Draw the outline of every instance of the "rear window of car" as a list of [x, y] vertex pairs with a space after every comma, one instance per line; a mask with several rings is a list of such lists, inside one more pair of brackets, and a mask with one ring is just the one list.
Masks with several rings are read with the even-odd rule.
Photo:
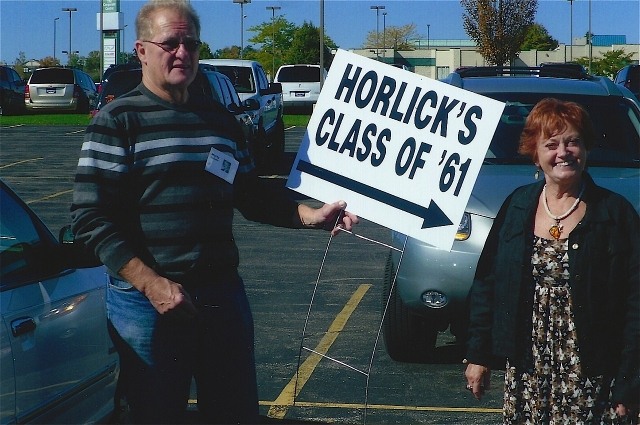
[[284, 67], [279, 70], [277, 77], [278, 82], [320, 82], [320, 67], [296, 66], [292, 66], [290, 67]]
[[63, 84], [74, 84], [74, 79], [73, 70], [69, 69], [63, 69], [52, 68], [48, 69], [40, 69], [35, 71], [32, 75], [30, 80], [30, 84], [48, 84], [52, 83]]
[[238, 93], [252, 93], [256, 92], [256, 86], [253, 75], [252, 69], [250, 67], [220, 66], [216, 65], [215, 69], [229, 78], [237, 92]]
[[105, 96], [111, 95], [116, 98], [134, 89], [140, 84], [142, 76], [141, 71], [120, 71], [112, 74], [104, 86], [101, 93]]
[[567, 95], [536, 93], [482, 93], [507, 104], [506, 105], [484, 161], [488, 163], [498, 164], [531, 163], [531, 159], [518, 154], [519, 139], [526, 119], [535, 104], [546, 97], [553, 97], [576, 102], [582, 105], [588, 112], [594, 124], [596, 135], [595, 146], [589, 154], [587, 161], [588, 166], [628, 167], [639, 168], [640, 164], [640, 138], [638, 130], [640, 126], [640, 119], [630, 105], [618, 98], [608, 98], [589, 96]]

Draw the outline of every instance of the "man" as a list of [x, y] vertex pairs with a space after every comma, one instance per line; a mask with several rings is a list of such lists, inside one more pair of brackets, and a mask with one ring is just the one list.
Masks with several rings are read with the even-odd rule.
[[253, 324], [243, 284], [237, 272], [238, 252], [232, 234], [233, 207], [249, 219], [285, 227], [332, 228], [335, 222], [348, 229], [359, 219], [343, 211], [345, 202], [338, 202], [315, 209], [296, 203], [262, 185], [253, 168], [244, 137], [234, 117], [213, 102], [190, 97], [188, 87], [197, 73], [200, 27], [199, 18], [188, 2], [177, 0], [152, 0], [141, 8], [136, 21], [136, 50], [142, 65], [142, 83], [135, 90], [108, 104], [89, 125], [79, 160], [72, 207], [73, 229], [77, 239], [92, 249], [108, 269], [107, 305], [110, 333], [121, 360], [119, 385], [126, 397], [135, 423], [181, 423], [186, 408], [192, 377], [196, 379], [199, 409], [206, 423], [258, 423], [258, 402], [253, 347]]

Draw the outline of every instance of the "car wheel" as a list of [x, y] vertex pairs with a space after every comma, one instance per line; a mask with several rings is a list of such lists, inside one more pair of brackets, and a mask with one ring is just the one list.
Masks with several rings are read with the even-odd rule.
[[387, 352], [392, 359], [399, 362], [407, 362], [416, 363], [428, 361], [434, 353], [438, 330], [436, 326], [430, 326], [422, 321], [423, 319], [411, 313], [404, 304], [396, 289], [396, 285], [393, 285], [395, 274], [391, 252], [386, 263], [383, 287], [382, 307], [383, 312], [388, 300], [388, 305], [383, 324], [383, 334]]

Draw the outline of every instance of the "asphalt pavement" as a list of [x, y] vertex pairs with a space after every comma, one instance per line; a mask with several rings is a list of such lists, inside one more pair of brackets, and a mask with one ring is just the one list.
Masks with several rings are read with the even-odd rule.
[[[248, 221], [236, 213], [234, 232], [240, 251], [240, 271], [243, 276], [253, 311], [256, 333], [256, 356], [262, 423], [280, 424], [305, 423], [361, 424], [492, 424], [501, 422], [502, 375], [495, 371], [492, 382], [493, 388], [482, 402], [477, 402], [464, 388], [462, 349], [446, 331], [440, 334], [435, 356], [429, 364], [396, 363], [387, 356], [379, 330], [382, 314], [382, 279], [388, 248], [380, 244], [389, 242], [389, 230], [365, 220], [355, 230], [362, 238], [344, 233], [331, 239], [328, 232], [277, 228]], [[17, 192], [57, 235], [61, 227], [68, 223], [74, 172], [85, 128], [58, 126], [26, 126], [9, 128], [4, 126], [0, 134], [0, 177]], [[291, 128], [286, 131], [286, 159], [273, 170], [274, 174], [263, 177], [280, 190], [284, 190], [287, 174], [304, 133], [305, 128]], [[298, 194], [290, 193], [302, 202], [317, 203]], [[194, 412], [197, 395], [193, 389], [190, 410]]]

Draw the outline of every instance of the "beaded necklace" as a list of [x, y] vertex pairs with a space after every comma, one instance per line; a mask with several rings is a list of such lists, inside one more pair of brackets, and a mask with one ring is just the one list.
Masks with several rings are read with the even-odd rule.
[[546, 195], [546, 184], [544, 185], [543, 190], [543, 203], [546, 213], [556, 222], [549, 228], [549, 234], [557, 241], [560, 237], [562, 232], [563, 226], [560, 221], [569, 216], [578, 206], [580, 202], [585, 189], [585, 184], [583, 183], [581, 190], [578, 196], [572, 206], [566, 212], [561, 215], [556, 216], [552, 214], [549, 208]]

